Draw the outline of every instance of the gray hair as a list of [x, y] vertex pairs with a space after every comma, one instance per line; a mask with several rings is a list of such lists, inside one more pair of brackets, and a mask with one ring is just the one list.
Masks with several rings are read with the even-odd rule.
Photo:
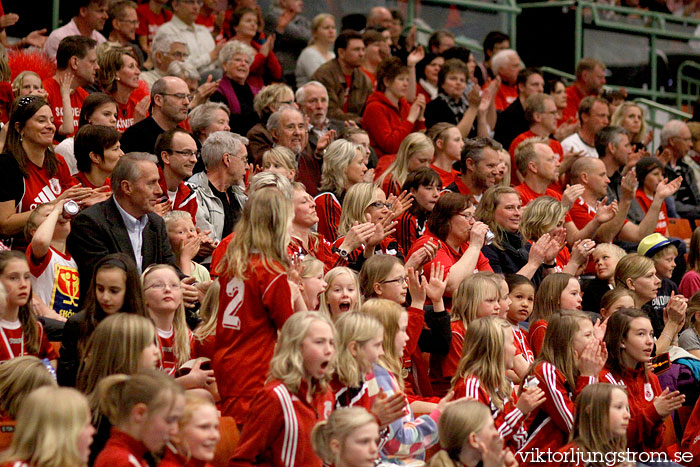
[[542, 113], [546, 111], [545, 103], [549, 100], [554, 101], [554, 99], [551, 95], [542, 93], [537, 93], [532, 95], [527, 98], [524, 106], [525, 118], [530, 125], [534, 124], [534, 113]]
[[665, 124], [661, 131], [660, 136], [660, 143], [662, 147], [668, 146], [670, 138], [677, 137], [679, 136], [682, 129], [688, 125], [680, 120], [671, 120]]
[[166, 32], [161, 29], [156, 34], [152, 42], [151, 48], [153, 55], [157, 52], [168, 53], [174, 43], [180, 43], [184, 44], [189, 54], [189, 49], [187, 45], [183, 39], [177, 35], [173, 33]]
[[110, 185], [113, 193], [122, 195], [121, 182], [126, 181], [132, 183], [136, 182], [141, 174], [141, 171], [138, 167], [138, 163], [143, 162], [150, 162], [157, 164], [158, 160], [155, 155], [144, 152], [130, 152], [121, 157], [117, 163], [112, 173]]
[[293, 111], [297, 113], [303, 117], [302, 112], [297, 108], [291, 105], [282, 105], [278, 110], [271, 114], [268, 120], [266, 125], [266, 129], [270, 132], [273, 130], [280, 130], [280, 126], [281, 118], [284, 113], [289, 111]]
[[248, 59], [249, 66], [253, 61], [256, 54], [255, 50], [250, 46], [238, 40], [232, 40], [227, 43], [223, 47], [219, 53], [219, 60], [222, 65], [231, 60], [235, 55], [239, 54], [246, 55]]
[[193, 134], [198, 135], [203, 130], [212, 124], [215, 110], [218, 109], [223, 110], [226, 114], [230, 116], [230, 111], [227, 105], [219, 102], [208, 102], [195, 107], [189, 114], [189, 123]]
[[248, 144], [248, 139], [235, 133], [224, 131], [218, 131], [210, 134], [203, 144], [201, 150], [201, 157], [206, 169], [209, 170], [215, 168], [222, 163], [222, 156], [227, 153], [235, 156], [243, 148]]
[[255, 191], [263, 188], [270, 187], [277, 188], [283, 195], [289, 199], [293, 199], [293, 186], [287, 178], [272, 172], [259, 172], [251, 178], [247, 193], [249, 198], [255, 193]]
[[295, 94], [296, 102], [300, 104], [305, 101], [306, 88], [310, 86], [316, 86], [322, 88], [328, 97], [328, 93], [326, 88], [323, 84], [318, 81], [309, 81], [302, 86], [298, 88]]
[[174, 76], [179, 77], [183, 79], [189, 79], [198, 81], [200, 80], [200, 76], [195, 67], [191, 63], [176, 61], [172, 61], [169, 66], [167, 74], [170, 76]]
[[504, 66], [514, 57], [520, 60], [518, 53], [514, 50], [510, 49], [505, 49], [500, 51], [493, 56], [491, 60], [491, 67], [494, 74], [497, 74], [500, 69]]
[[595, 137], [595, 146], [599, 157], [605, 157], [608, 145], [612, 143], [615, 147], [619, 144], [622, 136], [625, 135], [630, 136], [627, 130], [618, 126], [609, 126], [599, 130]]

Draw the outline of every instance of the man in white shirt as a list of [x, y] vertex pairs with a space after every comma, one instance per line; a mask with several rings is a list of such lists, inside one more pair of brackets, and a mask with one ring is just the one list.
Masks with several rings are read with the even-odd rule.
[[578, 113], [581, 126], [580, 130], [566, 138], [562, 142], [562, 146], [565, 152], [572, 152], [574, 153], [583, 152], [585, 156], [599, 158], [595, 145], [595, 138], [597, 133], [609, 125], [609, 108], [606, 100], [600, 97], [588, 96], [583, 99], [580, 104]]
[[106, 41], [106, 39], [99, 31], [103, 29], [108, 17], [108, 13], [107, 0], [74, 0], [73, 4], [77, 14], [72, 19], [69, 23], [51, 32], [44, 46], [44, 50], [51, 58], [55, 59], [58, 46], [62, 39], [68, 36], [80, 35], [86, 37], [94, 39], [98, 45]]
[[[157, 34], [170, 33], [180, 37], [189, 50], [189, 56], [186, 61], [196, 67], [201, 76], [215, 71], [219, 52], [225, 43], [216, 44], [209, 30], [204, 26], [194, 23], [200, 12], [201, 4], [199, 0], [173, 0], [172, 5], [174, 14], [171, 20], [160, 27]], [[220, 69], [218, 73], [213, 73], [215, 79], [221, 77]]]

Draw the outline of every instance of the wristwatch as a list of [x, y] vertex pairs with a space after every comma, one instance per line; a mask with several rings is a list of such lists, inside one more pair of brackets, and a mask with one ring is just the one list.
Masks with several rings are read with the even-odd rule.
[[349, 255], [349, 254], [346, 250], [338, 248], [334, 246], [332, 248], [332, 252], [337, 254], [341, 256], [342, 258], [347, 259]]

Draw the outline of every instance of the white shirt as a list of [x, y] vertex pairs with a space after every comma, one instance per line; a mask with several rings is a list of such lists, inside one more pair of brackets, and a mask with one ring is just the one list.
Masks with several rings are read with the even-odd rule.
[[599, 156], [595, 148], [595, 147], [589, 145], [582, 140], [578, 132], [569, 136], [562, 141], [561, 144], [565, 152], [576, 152], [583, 151], [587, 157], [592, 157], [599, 158]]
[[215, 49], [215, 42], [209, 30], [204, 26], [196, 24], [188, 25], [174, 15], [170, 21], [162, 25], [158, 30], [158, 34], [166, 33], [170, 33], [179, 38], [187, 45], [190, 55], [186, 61], [196, 67], [200, 73], [213, 70], [216, 66], [211, 62], [210, 53]]
[[147, 214], [138, 219], [134, 217], [122, 208], [115, 197], [114, 200], [125, 224], [131, 245], [134, 252], [135, 259], [139, 273], [142, 273], [143, 254], [142, 256], [143, 238], [143, 231], [148, 221]]

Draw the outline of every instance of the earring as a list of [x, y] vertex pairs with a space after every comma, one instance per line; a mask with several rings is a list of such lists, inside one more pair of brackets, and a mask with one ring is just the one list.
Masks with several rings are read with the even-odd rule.
[[625, 349], [627, 347], [623, 344], [621, 344], [621, 349]]

